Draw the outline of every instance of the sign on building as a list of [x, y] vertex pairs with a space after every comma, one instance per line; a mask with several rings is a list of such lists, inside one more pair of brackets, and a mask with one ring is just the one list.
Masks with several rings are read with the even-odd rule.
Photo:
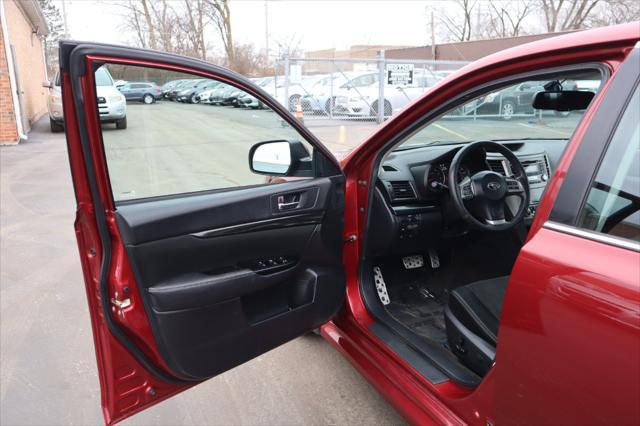
[[414, 66], [413, 64], [386, 64], [387, 84], [392, 85], [398, 86], [409, 85], [413, 84], [413, 80]]

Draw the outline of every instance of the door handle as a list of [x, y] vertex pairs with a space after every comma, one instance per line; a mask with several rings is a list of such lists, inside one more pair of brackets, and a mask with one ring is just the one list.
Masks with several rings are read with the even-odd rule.
[[294, 209], [299, 207], [300, 203], [300, 194], [294, 194], [287, 196], [281, 195], [277, 197], [277, 207], [279, 211], [288, 210]]

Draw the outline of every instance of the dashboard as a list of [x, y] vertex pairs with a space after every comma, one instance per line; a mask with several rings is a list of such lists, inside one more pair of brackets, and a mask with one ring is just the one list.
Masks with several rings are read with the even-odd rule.
[[[389, 152], [383, 160], [378, 175], [371, 214], [371, 225], [377, 229], [392, 229], [391, 233], [375, 233], [370, 245], [373, 251], [409, 251], [415, 249], [417, 245], [434, 244], [441, 239], [469, 231], [460, 222], [449, 195], [449, 168], [453, 158], [462, 145], [436, 145]], [[525, 169], [530, 187], [530, 204], [526, 207], [525, 224], [530, 225], [549, 179], [567, 144], [567, 140], [524, 140], [501, 142], [516, 155]], [[504, 175], [511, 175], [510, 163], [501, 155], [482, 151], [475, 155], [469, 155], [459, 169], [457, 176], [458, 182], [482, 170], [492, 170]], [[518, 197], [510, 197], [507, 201], [508, 208], [515, 212], [519, 206]]]

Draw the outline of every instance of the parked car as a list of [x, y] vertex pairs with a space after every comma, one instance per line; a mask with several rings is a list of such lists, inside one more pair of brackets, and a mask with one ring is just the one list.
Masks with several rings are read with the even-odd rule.
[[[509, 120], [519, 115], [530, 115], [534, 113], [532, 105], [532, 100], [536, 93], [545, 90], [544, 86], [550, 81], [527, 81], [520, 84], [501, 91], [492, 92], [479, 101], [475, 108], [479, 114], [489, 114], [498, 115], [505, 120]], [[575, 81], [566, 81], [562, 83], [564, 90], [578, 90]], [[470, 114], [470, 111], [465, 112]]]
[[184, 90], [187, 90], [204, 81], [203, 79], [186, 79], [176, 83], [176, 84], [169, 88], [164, 97], [172, 101], [177, 101], [178, 93]]
[[[126, 101], [124, 96], [118, 91], [108, 70], [103, 67], [96, 69], [95, 76], [98, 108], [101, 123], [115, 123], [117, 129], [127, 129], [126, 106]], [[52, 132], [60, 132], [64, 130], [64, 116], [62, 104], [61, 85], [60, 75], [58, 71], [53, 82], [46, 82], [43, 86], [49, 89], [47, 104], [50, 122], [50, 128]]]
[[187, 85], [179, 90], [176, 94], [176, 99], [180, 102], [190, 103], [195, 104], [200, 102], [200, 98], [199, 94], [204, 91], [212, 89], [218, 86], [220, 84], [214, 81], [208, 80], [202, 80], [195, 82], [191, 85]]
[[186, 81], [185, 79], [178, 79], [176, 80], [172, 80], [165, 83], [161, 86], [161, 89], [163, 98], [167, 98], [169, 97], [169, 93], [173, 88], [182, 83]]
[[298, 104], [301, 103], [304, 96], [309, 94], [309, 89], [318, 81], [325, 77], [324, 75], [312, 75], [310, 76], [303, 76], [301, 81], [298, 83], [290, 83], [285, 93], [286, 82], [284, 78], [280, 78], [271, 80], [261, 86], [266, 92], [274, 98], [282, 105], [289, 108], [290, 111], [294, 111]]
[[125, 96], [127, 101], [139, 101], [145, 104], [151, 104], [162, 98], [162, 88], [153, 82], [128, 82], [117, 89]]
[[232, 106], [236, 104], [237, 98], [241, 93], [241, 92], [237, 87], [230, 85], [222, 83], [218, 88], [216, 88], [210, 98], [210, 103], [215, 105]]
[[[640, 25], [636, 23], [570, 33], [522, 45], [482, 58], [445, 79], [392, 118], [339, 162], [312, 133], [269, 97], [263, 100], [283, 123], [246, 152], [234, 146], [223, 153], [228, 164], [246, 164], [247, 172], [266, 176], [267, 184], [191, 190], [115, 202], [111, 181], [126, 170], [105, 169], [110, 157], [85, 153], [104, 153], [103, 136], [94, 131], [99, 119], [82, 101], [97, 95], [89, 85], [64, 85], [65, 109], [86, 120], [71, 121], [67, 141], [77, 206], [75, 226], [99, 370], [102, 410], [108, 425], [122, 420], [315, 329], [354, 366], [411, 424], [540, 425], [640, 425], [640, 109]], [[559, 83], [568, 79], [603, 81], [600, 91], [542, 90], [531, 99], [533, 109], [575, 112], [552, 123], [500, 122], [499, 126], [469, 117], [445, 121], [448, 112], [499, 90], [542, 79]], [[77, 81], [98, 57], [136, 63], [138, 55], [151, 67], [209, 75], [254, 92], [256, 87], [234, 72], [190, 58], [133, 48], [62, 41], [60, 57], [64, 81]], [[172, 160], [154, 185], [193, 174], [193, 156], [172, 156], [161, 143], [162, 154]], [[232, 130], [251, 141], [264, 120], [253, 120]], [[150, 167], [160, 156], [150, 155], [140, 167]], [[228, 127], [214, 120], [210, 132]]]
[[208, 104], [211, 103], [210, 99], [214, 92], [222, 83], [215, 83], [209, 87], [200, 91], [196, 94], [197, 102], [202, 103]]
[[335, 108], [335, 99], [340, 87], [356, 76], [360, 73], [348, 72], [346, 73], [336, 73], [324, 77], [318, 81], [308, 89], [308, 93], [304, 94], [302, 98], [302, 108], [306, 111], [312, 111], [317, 113], [328, 114], [332, 112]]
[[247, 108], [256, 109], [262, 109], [266, 106], [258, 99], [251, 95], [247, 93], [242, 93], [237, 99], [238, 106]]
[[[336, 92], [335, 111], [351, 116], [362, 117], [373, 117], [377, 115], [379, 100], [379, 86], [377, 73], [369, 73], [361, 77], [357, 77], [346, 83]], [[401, 109], [410, 102], [423, 94], [440, 80], [429, 73], [415, 72], [412, 84], [405, 86], [384, 84], [384, 116], [389, 117]]]

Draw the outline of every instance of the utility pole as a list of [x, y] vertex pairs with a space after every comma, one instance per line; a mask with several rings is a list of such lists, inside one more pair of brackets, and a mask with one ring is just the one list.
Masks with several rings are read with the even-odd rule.
[[65, 3], [66, 3], [65, 0], [61, 0], [62, 8], [63, 21], [64, 29], [64, 38], [67, 39], [69, 38], [69, 35], [67, 23], [67, 17]]
[[268, 2], [269, 1], [265, 0], [264, 4], [265, 10], [265, 56], [266, 62], [268, 65], [269, 57], [269, 40], [268, 19]]
[[432, 60], [436, 61], [436, 52], [435, 37], [435, 33], [434, 14], [432, 10], [431, 13], [431, 46]]

